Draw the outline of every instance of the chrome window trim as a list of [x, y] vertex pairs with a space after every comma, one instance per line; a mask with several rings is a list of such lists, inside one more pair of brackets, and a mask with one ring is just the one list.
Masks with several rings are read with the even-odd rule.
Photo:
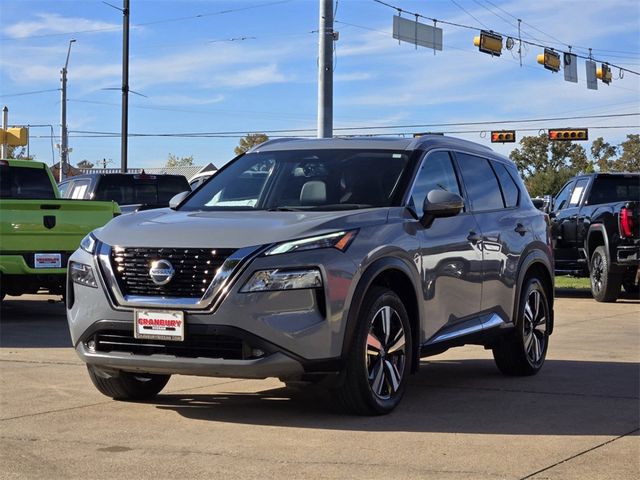
[[110, 258], [112, 247], [100, 241], [96, 251], [96, 259], [99, 266], [99, 275], [103, 280], [115, 308], [121, 310], [131, 310], [135, 308], [165, 308], [197, 311], [203, 313], [211, 313], [217, 308], [228, 292], [230, 287], [247, 264], [263, 251], [261, 246], [240, 248], [225, 260], [201, 298], [128, 295], [123, 295], [118, 285], [111, 263]]

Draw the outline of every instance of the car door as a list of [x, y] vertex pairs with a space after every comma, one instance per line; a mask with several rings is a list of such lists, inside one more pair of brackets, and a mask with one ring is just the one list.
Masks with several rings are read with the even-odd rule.
[[[429, 227], [418, 226], [419, 230], [423, 300], [427, 317], [423, 323], [423, 338], [430, 339], [439, 331], [456, 328], [456, 325], [476, 315], [480, 309], [482, 272], [481, 268], [482, 254], [475, 241], [479, 238], [479, 231], [474, 217], [466, 206], [464, 211], [453, 217], [435, 219]], [[440, 150], [427, 153], [423, 159], [414, 183], [408, 204], [421, 218], [423, 202], [428, 192], [434, 189], [442, 189], [462, 195], [462, 191], [450, 152]]]
[[[576, 258], [574, 228], [571, 224], [577, 220], [577, 214], [573, 192], [577, 184], [576, 180], [572, 180], [565, 185], [554, 199], [552, 211], [550, 215], [551, 222], [551, 228], [556, 266], [556, 270], [570, 270], [576, 268], [577, 256]], [[571, 206], [571, 200], [574, 200], [574, 206]], [[575, 220], [571, 217], [576, 215]], [[581, 196], [581, 191], [578, 196]]]
[[[501, 162], [469, 154], [456, 152], [456, 160], [460, 169], [472, 210], [481, 231], [481, 248], [483, 256], [483, 279], [481, 309], [488, 314], [493, 313], [499, 315], [502, 320], [507, 321], [512, 317], [514, 296], [513, 290], [517, 282], [518, 268], [523, 251], [533, 239], [529, 218], [530, 211], [519, 207], [522, 193], [513, 177], [517, 175], [516, 171], [509, 172], [510, 166]], [[483, 320], [492, 320], [490, 316]]]

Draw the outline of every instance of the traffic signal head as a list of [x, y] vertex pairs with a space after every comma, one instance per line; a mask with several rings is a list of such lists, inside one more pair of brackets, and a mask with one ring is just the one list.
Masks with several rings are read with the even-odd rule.
[[585, 129], [549, 129], [548, 134], [549, 140], [554, 141], [584, 141], [588, 140], [588, 129], [584, 128]]
[[603, 63], [601, 67], [597, 69], [596, 74], [597, 78], [599, 78], [602, 82], [606, 84], [610, 84], [612, 79], [612, 75], [610, 67], [605, 63]]
[[553, 72], [559, 72], [561, 65], [560, 54], [551, 49], [545, 48], [544, 53], [537, 56], [537, 62], [542, 65], [547, 69]]
[[474, 37], [474, 45], [478, 47], [481, 52], [489, 54], [493, 56], [500, 56], [502, 49], [502, 36], [499, 35], [492, 32], [482, 30], [479, 36]]
[[516, 140], [516, 134], [515, 130], [505, 130], [501, 131], [491, 131], [491, 143], [514, 143]]

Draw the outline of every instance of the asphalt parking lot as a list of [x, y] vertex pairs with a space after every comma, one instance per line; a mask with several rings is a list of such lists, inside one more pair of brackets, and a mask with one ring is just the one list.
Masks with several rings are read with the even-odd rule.
[[490, 353], [479, 347], [464, 347], [424, 361], [399, 408], [392, 415], [374, 418], [352, 417], [338, 412], [326, 394], [317, 390], [299, 391], [287, 389], [278, 380], [245, 380], [174, 377], [156, 401], [141, 403], [115, 402], [97, 393], [70, 344], [62, 303], [48, 303], [45, 296], [8, 297], [2, 305], [0, 324], [0, 478], [141, 478], [337, 478], [498, 478], [637, 479], [640, 474], [640, 444], [638, 435], [640, 419], [640, 301], [628, 299], [602, 305], [588, 297], [574, 294], [557, 297], [555, 328], [546, 365], [536, 378], [507, 378], [497, 372]]

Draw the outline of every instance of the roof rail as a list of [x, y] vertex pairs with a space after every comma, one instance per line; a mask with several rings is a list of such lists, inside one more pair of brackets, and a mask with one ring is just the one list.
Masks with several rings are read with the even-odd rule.
[[246, 152], [247, 153], [252, 152], [258, 149], [267, 145], [272, 145], [278, 143], [288, 142], [291, 141], [300, 140], [303, 138], [295, 137], [288, 137], [286, 138], [278, 138], [270, 139], [260, 144], [253, 147]]

